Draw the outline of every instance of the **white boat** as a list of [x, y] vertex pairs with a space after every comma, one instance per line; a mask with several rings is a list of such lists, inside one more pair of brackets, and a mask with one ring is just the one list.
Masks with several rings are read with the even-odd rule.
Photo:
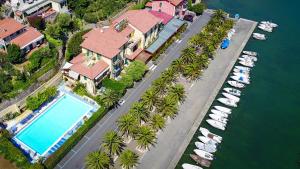
[[202, 150], [196, 149], [194, 149], [194, 152], [199, 156], [208, 160], [213, 160], [213, 155], [212, 154]]
[[221, 106], [215, 106], [213, 107], [220, 111], [228, 114], [231, 114], [231, 109]]
[[205, 144], [201, 142], [195, 142], [195, 144], [197, 148], [198, 149], [203, 150], [210, 153], [215, 153], [217, 150], [216, 146], [208, 144]]
[[259, 24], [258, 27], [260, 29], [267, 32], [272, 32], [273, 30], [273, 28], [265, 24]]
[[246, 74], [234, 72], [233, 75], [236, 76], [242, 76], [242, 77], [250, 79], [250, 78], [249, 74]]
[[257, 33], [253, 33], [253, 38], [257, 39], [258, 40], [266, 40], [266, 36], [263, 34]]
[[213, 145], [217, 146], [216, 145], [219, 143], [214, 140], [208, 137], [202, 136], [198, 136], [198, 139], [205, 144]]
[[230, 76], [230, 78], [239, 82], [246, 84], [250, 84], [250, 80], [249, 79], [242, 76]]
[[198, 166], [186, 163], [184, 163], [183, 165], [182, 163], [182, 168], [185, 169], [203, 169], [203, 168]]
[[245, 85], [236, 81], [228, 81], [227, 83], [234, 87], [239, 88], [244, 88], [245, 86]]
[[278, 24], [270, 22], [271, 21], [261, 21], [262, 24], [269, 25], [269, 26], [274, 28], [279, 26], [278, 25]]
[[237, 107], [237, 103], [233, 100], [226, 98], [218, 98], [217, 100], [222, 103], [228, 106], [235, 107]]
[[244, 66], [250, 67], [254, 67], [254, 63], [251, 61], [247, 61], [243, 60], [245, 61], [239, 61], [240, 64]]
[[257, 57], [249, 55], [241, 55], [241, 58], [249, 59], [255, 62], [257, 61]]
[[222, 89], [230, 94], [237, 96], [241, 96], [241, 91], [237, 89], [231, 88], [224, 88]]
[[215, 120], [210, 119], [206, 120], [207, 123], [216, 128], [221, 130], [225, 130], [226, 125], [220, 122], [219, 122]]
[[238, 97], [225, 92], [222, 92], [222, 95], [229, 99], [234, 100], [232, 101], [239, 102], [240, 100], [240, 98]]
[[218, 110], [212, 109], [211, 111], [212, 113], [222, 117], [227, 118], [228, 116], [228, 114]]
[[210, 132], [208, 129], [201, 127], [200, 126], [199, 131], [205, 136], [211, 138], [219, 143], [223, 142], [222, 141], [222, 137]]
[[233, 72], [234, 72], [243, 74], [248, 75], [251, 73], [248, 71], [242, 70], [235, 68], [234, 67]]
[[209, 117], [214, 120], [218, 121], [225, 124], [226, 126], [228, 119], [225, 118], [221, 116], [219, 116], [215, 114], [209, 114]]
[[243, 51], [242, 53], [247, 55], [256, 56], [257, 56], [257, 52], [251, 51]]
[[243, 66], [235, 66], [235, 68], [241, 70], [250, 72], [251, 68]]

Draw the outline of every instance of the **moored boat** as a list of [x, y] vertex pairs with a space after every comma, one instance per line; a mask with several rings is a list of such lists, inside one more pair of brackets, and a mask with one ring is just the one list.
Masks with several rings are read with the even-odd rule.
[[214, 108], [216, 108], [218, 110], [228, 114], [231, 114], [231, 110], [232, 109], [221, 106], [214, 106]]
[[238, 88], [244, 88], [245, 86], [245, 85], [236, 81], [228, 81], [227, 83], [232, 86]]
[[249, 59], [255, 62], [257, 61], [257, 57], [249, 55], [241, 55], [241, 58]]
[[253, 38], [257, 39], [258, 40], [266, 40], [266, 36], [263, 34], [257, 33], [253, 33]]
[[226, 125], [222, 123], [215, 120], [207, 119], [209, 120], [206, 120], [207, 123], [216, 128], [221, 130], [225, 130]]
[[235, 68], [241, 70], [250, 72], [251, 68], [243, 66], [235, 66]]
[[217, 146], [216, 145], [219, 143], [217, 142], [211, 138], [203, 136], [198, 136], [198, 139], [205, 144]]
[[243, 51], [243, 54], [254, 56], [257, 56], [257, 52], [251, 51]]
[[241, 96], [241, 91], [237, 89], [231, 88], [223, 88], [223, 90], [230, 94], [237, 96]]
[[250, 82], [249, 78], [246, 78], [242, 76], [230, 76], [230, 78], [239, 82], [247, 84], [250, 84]]
[[234, 102], [239, 102], [240, 100], [241, 99], [236, 96], [232, 95], [228, 93], [222, 92], [222, 95], [229, 99], [236, 101]]
[[228, 106], [235, 107], [237, 107], [237, 103], [233, 100], [226, 98], [218, 98], [217, 100], [222, 103]]
[[228, 119], [225, 118], [221, 116], [219, 116], [215, 114], [209, 114], [209, 117], [214, 120], [218, 121], [225, 124], [226, 126]]
[[194, 149], [194, 152], [199, 156], [208, 160], [213, 160], [213, 155], [210, 153], [206, 152], [202, 150], [196, 149]]
[[182, 163], [182, 168], [185, 169], [203, 169], [201, 167], [194, 165], [186, 163], [184, 163], [183, 165]]
[[215, 153], [217, 150], [215, 145], [202, 143], [203, 142], [195, 142], [195, 144], [198, 149], [206, 151], [210, 153]]
[[220, 116], [226, 118], [228, 117], [228, 114], [218, 110], [212, 109], [211, 111], [212, 113]]
[[267, 32], [272, 32], [273, 30], [274, 29], [266, 24], [259, 24], [258, 27], [260, 29]]
[[247, 75], [251, 74], [249, 73], [251, 72], [244, 70], [242, 70], [235, 68], [234, 67], [233, 72], [244, 74]]
[[222, 139], [222, 137], [210, 132], [208, 129], [201, 127], [200, 126], [199, 131], [205, 136], [211, 138], [219, 143], [221, 143]]
[[279, 26], [278, 25], [278, 24], [270, 22], [271, 21], [261, 21], [262, 24], [269, 25], [269, 26], [274, 28]]
[[233, 75], [235, 76], [239, 76], [237, 77], [241, 76], [245, 78], [250, 79], [250, 78], [249, 74], [246, 74], [234, 72]]
[[252, 61], [244, 60], [243, 61], [239, 61], [240, 64], [244, 66], [250, 67], [254, 67], [254, 63]]
[[211, 163], [210, 161], [199, 156], [195, 154], [190, 154], [190, 156], [196, 163], [201, 165], [202, 166], [206, 167], [210, 167]]

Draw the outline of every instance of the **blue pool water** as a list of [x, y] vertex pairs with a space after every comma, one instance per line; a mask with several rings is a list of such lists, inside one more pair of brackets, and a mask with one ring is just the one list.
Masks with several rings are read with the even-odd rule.
[[66, 94], [63, 96], [52, 105], [36, 119], [24, 129], [16, 135], [16, 138], [41, 155], [51, 146], [73, 126], [80, 119], [89, 111], [93, 108], [91, 106], [72, 96]]

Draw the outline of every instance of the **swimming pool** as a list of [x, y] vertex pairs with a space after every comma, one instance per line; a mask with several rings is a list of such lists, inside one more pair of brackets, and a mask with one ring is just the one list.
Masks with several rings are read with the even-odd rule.
[[32, 150], [40, 155], [44, 155], [47, 151], [52, 146], [63, 136], [71, 129], [90, 111], [94, 108], [90, 105], [68, 94], [65, 94], [60, 98], [27, 126], [16, 135], [15, 138], [16, 139], [24, 144]]

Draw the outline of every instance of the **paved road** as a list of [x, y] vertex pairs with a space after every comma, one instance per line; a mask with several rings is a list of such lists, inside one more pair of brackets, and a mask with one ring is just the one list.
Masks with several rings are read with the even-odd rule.
[[137, 168], [142, 169], [174, 169], [177, 163], [205, 115], [214, 100], [232, 67], [235, 63], [238, 57], [249, 38], [256, 24], [255, 22], [240, 19], [235, 27], [237, 33], [234, 35], [229, 48], [225, 50], [218, 50], [215, 59], [210, 64], [208, 68], [204, 73], [201, 79], [191, 84], [186, 88], [187, 94], [187, 100], [180, 107], [180, 111], [178, 115], [158, 136], [157, 144], [153, 147], [142, 158]]
[[199, 32], [207, 23], [210, 19], [210, 14], [205, 13], [195, 21], [189, 26], [187, 30], [183, 35], [182, 40], [180, 44], [175, 44], [170, 47], [164, 57], [159, 63], [154, 71], [147, 75], [142, 82], [138, 84], [125, 95], [126, 101], [122, 106], [116, 109], [109, 112], [103, 119], [98, 122], [96, 126], [92, 128], [76, 146], [70, 151], [56, 167], [56, 169], [62, 168], [67, 169], [79, 169], [84, 168], [84, 160], [87, 154], [98, 149], [99, 148], [101, 139], [104, 133], [109, 130], [114, 130], [117, 128], [116, 123], [117, 118], [128, 111], [132, 103], [138, 100], [145, 91], [151, 85], [152, 81], [158, 78], [162, 72], [170, 65], [172, 61], [180, 56], [181, 51], [186, 45], [188, 39], [193, 35]]

